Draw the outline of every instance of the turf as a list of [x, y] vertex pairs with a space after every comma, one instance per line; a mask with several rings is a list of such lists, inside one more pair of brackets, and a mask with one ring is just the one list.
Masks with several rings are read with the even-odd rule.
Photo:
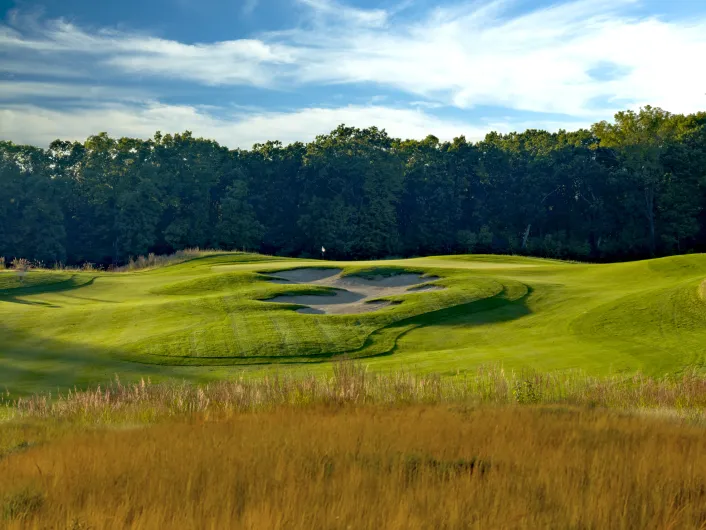
[[[653, 376], [678, 372], [687, 367], [706, 367], [706, 306], [703, 283], [706, 276], [706, 255], [691, 255], [620, 264], [594, 265], [506, 256], [449, 256], [373, 262], [328, 262], [277, 258], [241, 253], [210, 254], [160, 269], [123, 273], [31, 271], [22, 283], [11, 271], [0, 272], [0, 387], [19, 394], [100, 383], [114, 376], [209, 380], [241, 374], [258, 374], [276, 364], [279, 370], [326, 370], [328, 361], [344, 356], [361, 359], [372, 370], [401, 369], [457, 375], [482, 364], [500, 362], [508, 369], [528, 367], [544, 370], [579, 368], [594, 374], [641, 371]], [[423, 273], [444, 290], [414, 292], [385, 298], [399, 303], [366, 314], [316, 315], [297, 313], [298, 305], [262, 301], [282, 295], [331, 293], [330, 287], [273, 283], [268, 279], [279, 270], [305, 267], [341, 267], [344, 274], [371, 278], [403, 273]]]

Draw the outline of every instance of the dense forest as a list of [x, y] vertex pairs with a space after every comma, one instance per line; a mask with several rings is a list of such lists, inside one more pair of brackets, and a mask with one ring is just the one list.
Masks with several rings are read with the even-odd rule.
[[638, 112], [618, 112], [613, 122], [600, 122], [588, 130], [552, 133], [536, 130], [504, 135], [492, 132], [477, 144], [460, 137], [445, 143], [432, 136], [420, 141], [394, 139], [378, 128], [359, 129], [343, 126], [308, 143], [285, 145], [275, 141], [256, 145], [250, 150], [231, 150], [191, 134], [157, 134], [151, 139], [113, 138], [101, 133], [81, 143], [56, 140], [46, 149], [0, 141], [0, 256], [27, 258], [50, 266], [56, 263], [122, 264], [132, 257], [152, 252], [165, 253], [191, 247], [255, 250], [274, 255], [318, 256], [323, 245], [329, 258], [368, 258], [457, 253], [513, 253], [594, 261], [618, 260], [706, 250], [706, 113], [676, 115], [648, 106]]

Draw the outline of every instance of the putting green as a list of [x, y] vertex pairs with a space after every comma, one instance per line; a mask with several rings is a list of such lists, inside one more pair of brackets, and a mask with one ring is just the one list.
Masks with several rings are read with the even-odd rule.
[[[507, 368], [532, 367], [544, 370], [578, 368], [597, 374], [621, 371], [658, 375], [706, 365], [706, 305], [703, 294], [706, 275], [706, 255], [682, 256], [622, 264], [592, 265], [507, 256], [453, 256], [367, 262], [328, 262], [273, 258], [253, 254], [227, 253], [208, 255], [165, 268], [131, 273], [107, 273], [31, 271], [22, 282], [10, 271], [0, 273], [0, 387], [19, 393], [101, 383], [114, 376], [210, 380], [242, 373], [258, 373], [274, 364], [284, 370], [325, 370], [327, 361], [345, 356], [362, 359], [373, 369], [405, 369], [453, 374], [491, 362], [502, 362]], [[352, 314], [302, 314], [303, 305], [286, 301], [335, 300], [346, 293], [358, 304]], [[273, 281], [278, 270], [332, 268], [331, 274], [296, 273], [301, 282]], [[340, 289], [365, 284], [365, 299]], [[339, 283], [317, 280], [340, 272]], [[420, 280], [407, 287], [405, 280], [413, 275]], [[404, 281], [385, 281], [399, 274]]]

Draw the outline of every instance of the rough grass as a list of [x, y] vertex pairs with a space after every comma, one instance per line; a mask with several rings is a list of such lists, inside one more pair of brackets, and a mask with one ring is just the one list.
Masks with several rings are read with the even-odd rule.
[[701, 427], [598, 409], [538, 406], [471, 407], [459, 405], [388, 405], [280, 407], [267, 411], [216, 416], [200, 415], [141, 428], [73, 430], [56, 424], [12, 426], [1, 437], [17, 441], [39, 440], [0, 460], [0, 499], [4, 528], [295, 528], [365, 529], [468, 528], [703, 528], [706, 523], [706, 437]]
[[[706, 366], [706, 305], [699, 291], [706, 276], [706, 255], [693, 255], [622, 264], [592, 265], [505, 256], [447, 256], [378, 262], [329, 262], [278, 258], [242, 253], [212, 253], [189, 257], [188, 261], [152, 269], [123, 273], [30, 271], [21, 287], [12, 271], [0, 272], [0, 386], [22, 395], [58, 387], [84, 386], [111, 379], [116, 372], [128, 381], [146, 377], [212, 381], [246, 372], [246, 377], [263, 375], [273, 363], [293, 373], [325, 371], [327, 362], [343, 357], [364, 359], [370, 371], [407, 369], [421, 373], [462, 374], [484, 364], [500, 362], [508, 369], [564, 370], [577, 368], [595, 375], [642, 372], [653, 376]], [[278, 295], [329, 292], [325, 287], [269, 283], [268, 275], [284, 269], [325, 266], [342, 268], [344, 275], [377, 276], [406, 271], [440, 277], [433, 282], [446, 288], [437, 291], [417, 292], [386, 298], [401, 303], [370, 313], [354, 315], [308, 315], [296, 313], [297, 305], [261, 302]]]
[[301, 376], [276, 373], [264, 378], [241, 378], [202, 385], [179, 382], [154, 383], [150, 380], [124, 384], [117, 378], [107, 386], [56, 394], [46, 393], [17, 398], [8, 395], [0, 400], [5, 412], [5, 420], [51, 420], [88, 425], [150, 422], [193, 414], [226, 414], [265, 410], [280, 406], [297, 407], [370, 404], [394, 406], [406, 403], [429, 404], [453, 403], [470, 406], [483, 405], [543, 404], [609, 408], [626, 411], [658, 413], [699, 423], [706, 422], [706, 376], [693, 371], [676, 376], [652, 378], [641, 375], [602, 377], [593, 377], [579, 371], [546, 373], [524, 370], [519, 372], [507, 371], [498, 365], [478, 368], [474, 373], [455, 378], [400, 372], [386, 374], [368, 372], [361, 364], [346, 361], [334, 363], [332, 373]]
[[296, 377], [289, 375], [218, 382], [203, 386], [181, 383], [120, 384], [56, 396], [43, 395], [4, 401], [4, 421], [0, 430], [0, 522], [1, 528], [333, 528], [704, 528], [706, 515], [706, 376], [693, 372], [657, 379], [642, 376], [597, 378], [578, 373], [507, 372], [497, 366], [480, 369], [471, 376], [455, 378], [408, 373], [372, 374], [359, 364], [335, 363], [331, 374]]

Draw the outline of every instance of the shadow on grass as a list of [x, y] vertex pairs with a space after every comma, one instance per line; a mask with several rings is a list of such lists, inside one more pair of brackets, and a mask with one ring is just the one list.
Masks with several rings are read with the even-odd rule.
[[4, 302], [55, 308], [62, 307], [57, 305], [39, 301], [23, 300], [18, 297], [25, 296], [36, 295], [69, 291], [92, 285], [96, 278], [92, 277], [88, 279], [75, 275], [66, 280], [58, 282], [26, 287], [17, 287], [10, 289], [0, 290], [0, 303]]
[[148, 354], [121, 354], [123, 359], [131, 362], [150, 365], [206, 367], [281, 365], [319, 364], [338, 359], [359, 359], [392, 355], [396, 350], [398, 340], [408, 333], [421, 327], [465, 324], [470, 326], [514, 320], [532, 313], [525, 302], [532, 291], [531, 287], [522, 284], [525, 294], [516, 298], [512, 298], [507, 288], [494, 296], [404, 319], [379, 329], [371, 333], [360, 348], [344, 352], [311, 354], [285, 357], [279, 356], [182, 357]]
[[75, 295], [66, 294], [63, 292], [57, 293], [59, 297], [60, 296], [64, 298], [68, 298], [76, 300], [81, 300], [85, 301], [102, 303], [111, 304], [116, 304], [120, 303], [119, 301], [102, 299], [96, 298], [79, 296]]
[[38, 306], [48, 308], [60, 308], [61, 306], [53, 304], [47, 302], [37, 301], [24, 300], [20, 298], [14, 297], [8, 297], [0, 296], [0, 302], [14, 303], [16, 304], [25, 305]]
[[524, 284], [525, 292], [520, 298], [511, 298], [507, 288], [494, 296], [464, 304], [434, 311], [399, 321], [374, 332], [370, 335], [362, 348], [350, 353], [351, 358], [364, 358], [386, 356], [394, 354], [399, 340], [410, 332], [426, 327], [465, 325], [472, 326], [515, 320], [531, 314], [531, 310], [527, 307], [527, 299], [534, 290], [530, 287]]
[[[140, 377], [169, 377], [168, 367], [136, 365], [121, 359], [119, 353], [109, 348], [85, 345], [53, 338], [47, 338], [9, 328], [0, 323], [0, 392], [9, 391], [12, 398], [42, 392], [55, 392], [59, 389], [67, 390], [75, 386], [82, 388], [108, 383], [119, 373], [121, 379], [136, 379]], [[175, 374], [182, 378], [188, 378], [189, 374]]]
[[[495, 296], [405, 319], [373, 332], [359, 349], [341, 353], [327, 353], [285, 357], [204, 357], [180, 358], [134, 353], [121, 349], [93, 346], [39, 336], [0, 325], [0, 389], [7, 388], [15, 395], [70, 388], [74, 386], [83, 387], [106, 383], [117, 373], [124, 378], [152, 377], [158, 378], [202, 379], [214, 367], [238, 367], [272, 365], [301, 365], [323, 363], [342, 358], [360, 359], [395, 354], [399, 338], [413, 330], [429, 326], [474, 325], [518, 319], [531, 313], [525, 301], [532, 291], [525, 286], [524, 294], [506, 288]], [[14, 303], [34, 303], [17, 299]], [[53, 285], [53, 291], [60, 290], [58, 285]], [[70, 290], [79, 286], [67, 286]]]

